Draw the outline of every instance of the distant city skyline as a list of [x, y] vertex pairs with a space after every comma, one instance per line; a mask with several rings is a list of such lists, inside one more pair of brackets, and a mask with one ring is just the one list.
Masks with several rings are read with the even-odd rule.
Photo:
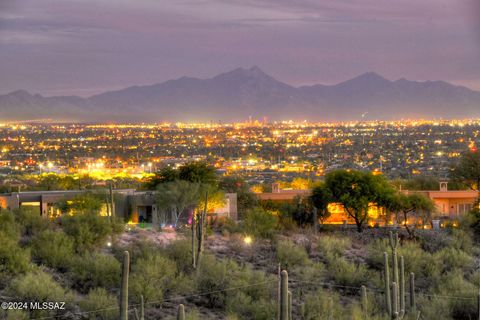
[[22, 89], [47, 95], [72, 95], [87, 96], [136, 84], [151, 84], [185, 76], [208, 78], [225, 70], [256, 65], [272, 76], [294, 86], [310, 84], [334, 84], [366, 72], [373, 71], [393, 80], [403, 77], [414, 80], [442, 80], [480, 90], [480, 3], [475, 0], [456, 1], [446, 0], [403, 1], [371, 0], [357, 1], [349, 0], [301, 1], [245, 0], [159, 1], [93, 0], [2, 0], [0, 9], [0, 94]]

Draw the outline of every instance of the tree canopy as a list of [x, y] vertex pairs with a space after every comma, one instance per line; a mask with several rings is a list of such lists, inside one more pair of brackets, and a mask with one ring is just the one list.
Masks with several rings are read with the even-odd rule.
[[218, 181], [214, 167], [213, 167], [202, 161], [190, 161], [176, 169], [169, 167], [165, 167], [155, 173], [155, 175], [148, 180], [145, 185], [147, 189], [154, 190], [161, 184], [171, 182], [177, 180], [182, 180], [194, 183], [198, 183], [212, 185], [216, 185]]
[[452, 173], [453, 179], [459, 181], [463, 183], [473, 190], [479, 190], [480, 182], [480, 151], [477, 150], [473, 151], [469, 150], [463, 154], [458, 163], [454, 167]]
[[361, 232], [368, 217], [368, 209], [371, 204], [384, 205], [388, 201], [389, 195], [394, 192], [383, 176], [378, 175], [376, 176], [369, 172], [349, 170], [339, 170], [330, 172], [326, 175], [325, 184], [331, 194], [333, 202], [337, 202], [343, 205], [344, 209], [349, 216], [354, 219], [358, 231]]

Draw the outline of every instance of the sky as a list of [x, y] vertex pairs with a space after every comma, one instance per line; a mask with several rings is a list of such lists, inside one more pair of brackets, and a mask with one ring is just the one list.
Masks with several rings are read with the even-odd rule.
[[239, 67], [257, 66], [279, 80], [294, 85], [317, 84], [334, 84], [370, 71], [376, 72], [391, 80], [402, 78], [413, 80], [442, 80], [480, 90], [480, 0], [171, 0], [0, 0], [0, 94], [20, 89], [47, 95], [76, 95], [85, 96], [134, 85], [151, 84], [185, 76], [205, 78]]

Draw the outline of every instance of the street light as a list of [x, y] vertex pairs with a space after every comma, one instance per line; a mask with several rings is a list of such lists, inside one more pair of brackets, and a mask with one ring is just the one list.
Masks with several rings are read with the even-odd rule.
[[152, 164], [150, 161], [148, 164], [149, 170], [149, 174], [150, 172], [151, 174]]

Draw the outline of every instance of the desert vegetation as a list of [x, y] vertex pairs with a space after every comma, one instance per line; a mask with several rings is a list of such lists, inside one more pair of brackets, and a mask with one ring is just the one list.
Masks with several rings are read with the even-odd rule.
[[[418, 228], [413, 232], [397, 224], [382, 228], [364, 225], [365, 210], [372, 200], [398, 210], [399, 215], [412, 214], [416, 208], [426, 209], [430, 204], [423, 199], [401, 197], [386, 179], [365, 173], [341, 171], [329, 175], [325, 181], [314, 185], [312, 196], [287, 204], [259, 203], [240, 178], [232, 177], [218, 181], [208, 168], [192, 166], [189, 170], [162, 173], [150, 181], [149, 187], [156, 190], [172, 190], [157, 198], [158, 202], [180, 214], [185, 210], [194, 210], [194, 227], [167, 231], [147, 230], [129, 225], [115, 217], [98, 215], [99, 205], [94, 194], [86, 194], [61, 205], [63, 215], [45, 219], [27, 208], [0, 212], [0, 297], [6, 302], [65, 302], [65, 308], [54, 310], [1, 310], [1, 319], [120, 319], [197, 319], [399, 319], [478, 319], [480, 275], [479, 216], [477, 206], [459, 222], [438, 230]], [[215, 195], [234, 190], [242, 194], [240, 221], [204, 219], [206, 208], [217, 200]], [[325, 203], [332, 198], [349, 206], [357, 228], [335, 227], [319, 224], [329, 213]], [[183, 186], [189, 190], [188, 197], [182, 197], [176, 188]], [[349, 193], [340, 191], [342, 185], [350, 189]]]

